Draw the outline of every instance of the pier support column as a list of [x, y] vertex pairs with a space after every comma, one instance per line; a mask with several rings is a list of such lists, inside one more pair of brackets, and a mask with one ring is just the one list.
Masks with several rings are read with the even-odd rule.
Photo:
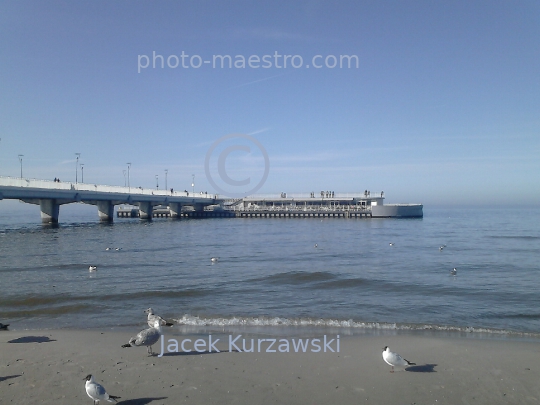
[[57, 224], [59, 215], [59, 204], [53, 199], [41, 199], [40, 202], [41, 215], [41, 219], [43, 224]]
[[139, 207], [140, 219], [152, 220], [153, 211], [153, 207], [152, 203], [148, 202], [141, 202], [139, 203]]
[[202, 204], [194, 204], [194, 210], [197, 212], [203, 212], [204, 210], [204, 205]]
[[113, 222], [114, 212], [114, 206], [111, 201], [98, 201], [97, 203], [98, 213], [101, 222]]
[[180, 203], [170, 203], [169, 206], [171, 217], [171, 218], [175, 219], [179, 219], [181, 218], [180, 213], [181, 215], [182, 204]]

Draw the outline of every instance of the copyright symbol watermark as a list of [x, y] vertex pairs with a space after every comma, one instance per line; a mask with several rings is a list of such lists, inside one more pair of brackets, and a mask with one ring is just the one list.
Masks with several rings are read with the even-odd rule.
[[268, 177], [270, 165], [268, 154], [262, 144], [255, 138], [249, 135], [241, 134], [230, 134], [220, 138], [212, 144], [206, 155], [205, 162], [205, 173], [208, 181], [219, 193], [232, 198], [242, 198], [255, 193], [263, 186]]

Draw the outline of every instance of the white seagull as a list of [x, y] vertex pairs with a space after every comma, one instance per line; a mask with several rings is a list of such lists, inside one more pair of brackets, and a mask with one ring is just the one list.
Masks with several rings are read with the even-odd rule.
[[90, 265], [88, 269], [90, 273], [91, 272], [96, 272], [97, 270], [97, 266], [94, 266]]
[[153, 355], [151, 346], [157, 343], [162, 333], [160, 322], [159, 320], [156, 320], [154, 326], [150, 328], [143, 330], [129, 340], [129, 343], [121, 346], [124, 348], [136, 346], [147, 346], [149, 355]]
[[451, 275], [456, 276], [457, 274], [457, 270], [456, 268], [452, 268], [454, 269], [450, 271], [450, 273]]
[[392, 366], [392, 370], [389, 372], [394, 372], [394, 367], [400, 368], [404, 368], [411, 365], [417, 365], [414, 363], [412, 363], [407, 360], [403, 358], [398, 354], [390, 351], [389, 347], [385, 346], [382, 353], [383, 360], [388, 364]]
[[394, 246], [394, 243], [389, 243], [389, 246]]
[[148, 314], [147, 317], [147, 321], [148, 325], [152, 328], [155, 324], [155, 321], [159, 321], [160, 325], [169, 326], [173, 326], [174, 324], [170, 322], [168, 322], [164, 319], [158, 315], [155, 315], [153, 309], [149, 308], [144, 311], [144, 312]]
[[212, 257], [211, 260], [212, 263], [214, 263], [218, 262], [218, 259], [220, 258], [216, 257]]
[[94, 401], [94, 405], [98, 405], [101, 400], [110, 402], [114, 402], [121, 397], [117, 396], [109, 395], [103, 386], [95, 382], [93, 375], [90, 374], [83, 379], [86, 380], [85, 386], [87, 395]]

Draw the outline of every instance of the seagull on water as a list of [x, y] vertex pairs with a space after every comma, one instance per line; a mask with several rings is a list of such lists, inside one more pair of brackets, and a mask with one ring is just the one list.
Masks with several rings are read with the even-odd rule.
[[389, 243], [389, 246], [394, 246], [394, 243]]
[[90, 273], [91, 272], [96, 272], [97, 270], [97, 266], [90, 265], [88, 269]]
[[454, 269], [450, 271], [450, 273], [451, 275], [456, 276], [457, 274], [457, 270], [456, 268], [452, 268]]
[[111, 250], [111, 249], [112, 248], [108, 247], [104, 250], [108, 251]]
[[382, 353], [383, 360], [388, 364], [392, 366], [392, 370], [389, 372], [394, 372], [394, 367], [401, 368], [403, 369], [408, 366], [417, 364], [412, 363], [407, 360], [403, 358], [398, 354], [390, 351], [389, 347], [385, 346]]
[[85, 385], [87, 395], [93, 400], [95, 405], [99, 404], [100, 401], [117, 402], [116, 400], [122, 398], [118, 396], [109, 395], [106, 391], [104, 387], [96, 382], [95, 381], [93, 375], [90, 374], [85, 377], [86, 382]]
[[147, 346], [149, 355], [153, 355], [151, 346], [158, 342], [162, 333], [160, 322], [159, 320], [156, 320], [153, 327], [143, 330], [129, 340], [129, 343], [121, 346], [124, 348], [136, 346]]
[[212, 263], [214, 263], [218, 262], [218, 259], [220, 258], [216, 257], [212, 257], [211, 260]]
[[158, 315], [155, 315], [153, 309], [149, 308], [144, 311], [144, 312], [148, 314], [147, 317], [147, 322], [148, 324], [151, 328], [155, 325], [155, 321], [159, 321], [161, 326], [173, 326], [174, 324], [170, 322], [168, 322], [164, 319]]
[[441, 252], [444, 248], [444, 246], [440, 246], [439, 249]]
[[316, 248], [318, 248], [318, 244], [317, 243], [313, 246]]

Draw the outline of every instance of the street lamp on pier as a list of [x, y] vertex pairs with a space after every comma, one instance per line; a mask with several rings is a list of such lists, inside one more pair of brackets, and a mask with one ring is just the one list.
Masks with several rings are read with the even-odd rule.
[[158, 190], [159, 188], [158, 175], [155, 175], [156, 181], [156, 189]]
[[76, 157], [76, 179], [75, 183], [78, 183], [78, 170], [79, 162], [79, 158], [81, 154], [80, 153], [76, 153], [74, 154], [78, 157]]
[[127, 163], [128, 167], [127, 171], [128, 175], [128, 183], [129, 193], [130, 191], [130, 169], [131, 163], [129, 162]]
[[20, 177], [22, 180], [23, 176], [22, 159], [24, 155], [20, 154], [18, 156], [20, 164]]
[[82, 163], [80, 164], [81, 170], [81, 182], [84, 183], [84, 173], [83, 168], [84, 170], [84, 164]]
[[127, 187], [127, 181], [126, 174], [126, 170], [123, 170], [124, 182], [124, 186]]
[[165, 169], [165, 190], [168, 190], [167, 177], [168, 173], [168, 169]]
[[196, 175], [192, 174], [192, 185], [191, 183], [192, 187], [192, 192], [194, 195], [194, 184], [195, 186], [194, 181], [195, 176]]

